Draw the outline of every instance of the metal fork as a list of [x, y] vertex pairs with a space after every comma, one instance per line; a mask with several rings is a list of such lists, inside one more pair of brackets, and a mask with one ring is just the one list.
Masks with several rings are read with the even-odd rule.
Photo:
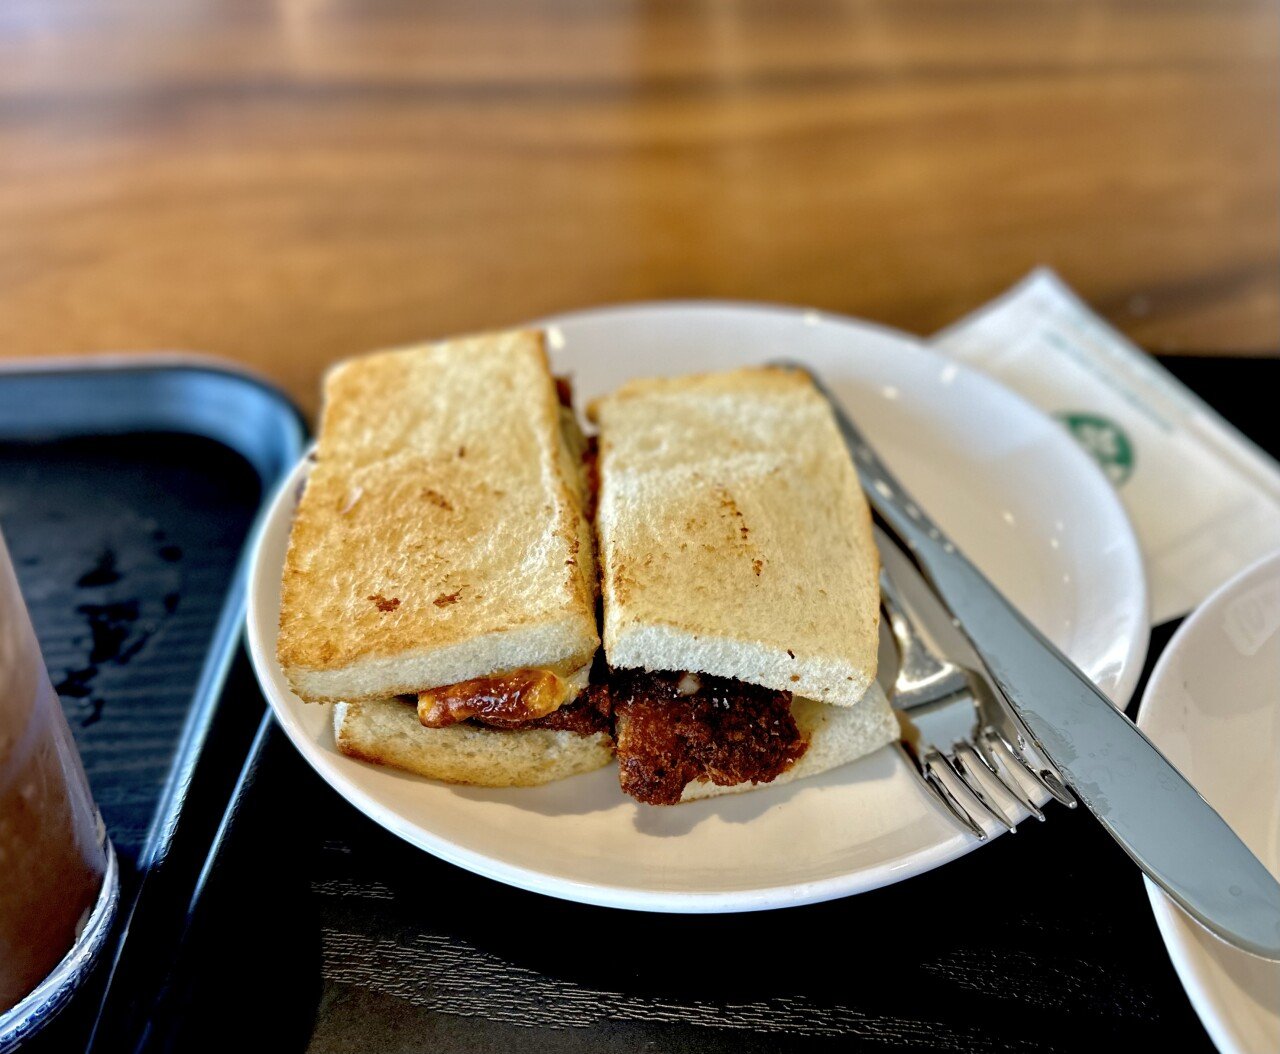
[[[978, 817], [986, 814], [1013, 833], [1017, 827], [997, 804], [982, 781], [984, 775], [1042, 822], [1044, 813], [1021, 784], [1014, 770], [1022, 772], [1055, 799], [1072, 808], [1076, 802], [1052, 767], [1032, 760], [1027, 750], [1028, 742], [1015, 716], [982, 674], [936, 654], [920, 635], [904, 608], [898, 587], [882, 567], [880, 582], [882, 605], [888, 617], [899, 655], [899, 667], [891, 695], [892, 706], [904, 714], [904, 745], [925, 781], [956, 820], [979, 840], [987, 839]], [[957, 780], [980, 806], [976, 816], [957, 793]], [[894, 544], [885, 537], [876, 538], [882, 547]]]

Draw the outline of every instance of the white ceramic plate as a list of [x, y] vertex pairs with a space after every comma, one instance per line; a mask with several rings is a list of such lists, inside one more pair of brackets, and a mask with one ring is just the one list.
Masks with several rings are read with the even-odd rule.
[[[1243, 571], [1204, 602], [1180, 628], [1157, 664], [1141, 707], [1138, 724], [1275, 875], [1280, 878], [1280, 552]], [[1273, 1054], [1280, 1049], [1280, 966], [1229, 946], [1200, 927], [1148, 880], [1147, 888], [1156, 920], [1180, 979], [1213, 1041], [1224, 1054]]]
[[[771, 307], [692, 303], [646, 305], [593, 311], [548, 321], [554, 368], [572, 375], [580, 405], [631, 377], [714, 370], [786, 356], [804, 362], [827, 380], [908, 487], [1016, 604], [1117, 702], [1127, 701], [1141, 668], [1148, 637], [1146, 594], [1137, 544], [1123, 510], [1103, 476], [1055, 423], [1003, 388], [924, 349], [906, 336], [851, 320]], [[926, 871], [975, 848], [922, 789], [900, 750], [891, 747], [825, 775], [782, 787], [668, 808], [645, 807], [620, 794], [612, 768], [535, 789], [493, 790], [450, 786], [347, 759], [335, 750], [328, 707], [304, 704], [291, 694], [274, 660], [280, 576], [295, 493], [306, 471], [304, 463], [278, 493], [256, 547], [248, 619], [249, 641], [259, 678], [281, 724], [312, 766], [351, 803], [391, 831], [441, 858], [500, 881], [576, 901], [643, 910], [706, 912], [777, 908], [860, 892]]]

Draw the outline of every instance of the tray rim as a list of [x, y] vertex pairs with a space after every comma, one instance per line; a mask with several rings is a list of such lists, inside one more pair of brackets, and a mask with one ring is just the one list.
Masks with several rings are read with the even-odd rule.
[[[276, 448], [265, 453], [237, 440], [234, 432], [215, 434], [193, 422], [186, 429], [171, 405], [151, 404], [158, 414], [168, 414], [160, 428], [141, 417], [135, 427], [109, 431], [71, 427], [52, 413], [38, 437], [0, 424], [0, 441], [55, 441], [59, 438], [138, 434], [154, 431], [176, 432], [214, 441], [243, 459], [252, 470], [260, 485], [254, 513], [224, 587], [225, 591], [182, 726], [175, 741], [169, 770], [156, 798], [147, 833], [135, 863], [137, 875], [131, 898], [121, 898], [115, 930], [104, 950], [111, 962], [108, 989], [119, 977], [129, 937], [136, 932], [143, 893], [169, 878], [164, 866], [180, 830], [179, 820], [221, 703], [224, 688], [239, 649], [246, 604], [250, 553], [270, 498], [305, 449], [309, 434], [305, 417], [289, 395], [258, 372], [215, 356], [192, 352], [109, 353], [0, 360], [0, 392], [8, 381], [28, 378], [85, 382], [103, 374], [151, 379], [166, 374], [205, 376], [251, 389], [277, 417], [280, 428], [262, 439]], [[191, 896], [189, 889], [176, 893], [184, 918]], [[96, 1016], [91, 1044], [99, 1037], [106, 1000]], [[136, 1007], [138, 993], [130, 989], [121, 1003]], [[129, 424], [129, 408], [120, 407], [121, 424]], [[100, 1037], [109, 1043], [113, 1037], [109, 1034]]]

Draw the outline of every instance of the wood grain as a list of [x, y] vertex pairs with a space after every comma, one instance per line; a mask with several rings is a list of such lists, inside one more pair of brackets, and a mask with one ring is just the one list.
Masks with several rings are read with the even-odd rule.
[[927, 333], [981, 303], [1040, 262], [1054, 266], [1110, 319], [1152, 350], [1263, 353], [1280, 349], [1280, 69], [1275, 4], [1263, 2], [945, 0], [647, 3], [601, 0], [473, 0], [469, 2], [12, 0], [0, 9], [0, 355], [27, 356], [98, 350], [192, 348], [230, 356], [265, 372], [313, 409], [319, 371], [337, 357], [377, 346], [518, 321], [556, 310], [636, 298], [711, 296], [801, 302]]

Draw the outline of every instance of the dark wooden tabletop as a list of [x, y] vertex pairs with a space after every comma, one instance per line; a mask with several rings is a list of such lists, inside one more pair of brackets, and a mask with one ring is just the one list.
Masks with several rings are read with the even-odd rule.
[[1053, 265], [1100, 311], [1151, 350], [1258, 353], [1280, 348], [1280, 37], [1271, 0], [1075, 0], [1071, 4], [991, 0], [707, 0], [636, 3], [623, 0], [349, 0], [212, 3], [202, 0], [8, 0], [0, 19], [0, 356], [55, 355], [81, 351], [189, 348], [224, 354], [260, 368], [312, 409], [322, 366], [348, 353], [620, 299], [708, 296], [799, 302], [928, 332], [988, 299], [1038, 263]]

